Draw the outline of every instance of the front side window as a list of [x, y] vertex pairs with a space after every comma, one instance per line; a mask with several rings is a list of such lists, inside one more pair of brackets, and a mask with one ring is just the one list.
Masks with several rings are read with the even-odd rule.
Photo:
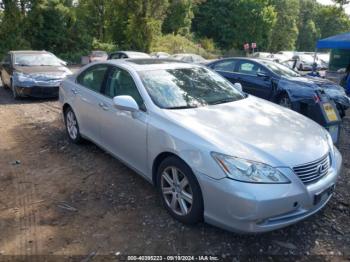
[[250, 75], [256, 76], [259, 73], [266, 73], [264, 69], [262, 67], [255, 63], [247, 61], [246, 61], [239, 63], [237, 71], [240, 73]]
[[132, 77], [131, 76], [128, 72], [122, 69], [118, 68], [113, 68], [109, 74], [107, 80], [106, 84], [105, 95], [111, 98], [115, 97], [116, 96], [127, 95], [132, 97], [136, 102], [139, 106], [141, 109], [143, 105], [143, 100]]
[[105, 75], [108, 69], [108, 65], [97, 65], [91, 67], [87, 69], [78, 76], [77, 81], [79, 84], [87, 88], [100, 93], [105, 76]]
[[161, 108], [168, 109], [175, 109], [190, 108], [231, 102], [245, 98], [243, 94], [233, 87], [231, 83], [216, 73], [201, 67], [194, 67], [192, 68], [164, 69], [143, 71], [139, 72], [142, 81], [147, 91], [155, 104]]

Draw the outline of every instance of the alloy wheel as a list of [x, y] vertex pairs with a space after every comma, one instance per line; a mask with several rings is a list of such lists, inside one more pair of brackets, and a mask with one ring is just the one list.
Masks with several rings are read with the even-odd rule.
[[66, 120], [67, 128], [69, 136], [74, 140], [77, 139], [78, 134], [78, 130], [77, 121], [73, 112], [69, 110], [67, 113]]
[[161, 188], [164, 199], [168, 207], [176, 214], [180, 216], [186, 216], [191, 211], [193, 200], [193, 194], [192, 189], [188, 180], [185, 174], [181, 172], [178, 168], [174, 167], [167, 167], [161, 175]]

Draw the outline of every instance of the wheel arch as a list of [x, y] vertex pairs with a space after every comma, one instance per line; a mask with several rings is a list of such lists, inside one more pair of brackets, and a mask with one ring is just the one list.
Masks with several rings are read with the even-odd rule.
[[157, 173], [159, 165], [161, 164], [163, 160], [169, 157], [175, 157], [182, 161], [183, 162], [192, 170], [192, 169], [188, 163], [182, 158], [177, 154], [173, 152], [167, 151], [165, 151], [157, 155], [153, 161], [152, 166], [152, 182], [154, 186], [157, 186]]

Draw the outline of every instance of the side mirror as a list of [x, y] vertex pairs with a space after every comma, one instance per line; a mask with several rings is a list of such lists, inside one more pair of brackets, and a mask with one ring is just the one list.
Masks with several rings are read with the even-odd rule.
[[139, 109], [139, 107], [134, 99], [130, 96], [124, 95], [120, 95], [122, 96], [117, 96], [113, 98], [113, 103], [114, 107], [120, 110], [132, 112], [138, 111]]
[[243, 89], [241, 83], [235, 83], [234, 86], [238, 91], [243, 92]]

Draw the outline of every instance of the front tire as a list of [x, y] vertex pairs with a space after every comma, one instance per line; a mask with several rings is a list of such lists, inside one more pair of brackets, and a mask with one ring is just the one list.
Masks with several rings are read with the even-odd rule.
[[284, 93], [285, 94], [283, 94], [279, 97], [278, 101], [277, 101], [280, 106], [290, 109], [292, 109], [292, 104], [290, 99], [288, 95]]
[[190, 167], [177, 157], [168, 157], [159, 166], [157, 174], [157, 186], [163, 205], [170, 214], [172, 216], [179, 221], [186, 224], [194, 224], [203, 220], [203, 202], [201, 190], [198, 182]]
[[76, 144], [80, 144], [82, 141], [83, 140], [81, 135], [77, 119], [76, 118], [75, 114], [71, 108], [69, 107], [64, 111], [64, 115], [66, 130], [70, 141]]

